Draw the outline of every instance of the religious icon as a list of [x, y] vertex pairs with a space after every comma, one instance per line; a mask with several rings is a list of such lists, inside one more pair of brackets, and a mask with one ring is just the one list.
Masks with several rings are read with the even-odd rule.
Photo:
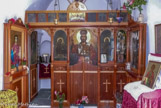
[[101, 33], [101, 37], [100, 41], [101, 45], [100, 44], [101, 49], [100, 53], [101, 51], [101, 54], [106, 54], [106, 62], [114, 60], [113, 59], [113, 51], [114, 41], [112, 33], [110, 30], [105, 30]]
[[125, 31], [121, 30], [119, 32], [118, 30], [117, 39], [117, 62], [121, 63], [125, 61], [126, 57], [126, 36]]
[[131, 40], [130, 44], [131, 44], [130, 52], [131, 66], [132, 67], [137, 69], [138, 67], [138, 56], [139, 42], [139, 31], [135, 31], [131, 33], [131, 37], [130, 42]]
[[[80, 61], [84, 61], [91, 64], [96, 65], [97, 65], [97, 61], [96, 57], [97, 55], [96, 51], [94, 47], [91, 43], [91, 36], [89, 32], [90, 31], [85, 30], [87, 29], [84, 29], [80, 30], [78, 33], [77, 31], [77, 35], [74, 37], [78, 43], [76, 44], [73, 43], [73, 39], [71, 42], [72, 42], [71, 48], [71, 52], [70, 56], [71, 56], [70, 58], [71, 64], [74, 64]], [[76, 56], [75, 57], [75, 58], [72, 57]]]
[[54, 60], [67, 60], [67, 42], [66, 39], [67, 41], [66, 37], [67, 39], [65, 32], [61, 30], [57, 31], [54, 37]]
[[85, 20], [85, 13], [81, 12], [83, 13], [69, 13], [69, 18], [70, 22], [84, 22]]
[[37, 62], [37, 31], [33, 31], [31, 34], [31, 64], [36, 64]]
[[161, 63], [149, 61], [148, 65], [145, 72], [141, 83], [151, 88], [154, 88], [155, 86], [155, 82], [156, 84], [157, 77], [159, 74], [161, 66]]
[[63, 57], [63, 56], [65, 49], [64, 39], [62, 37], [58, 37], [57, 40], [56, 47], [55, 45], [56, 49], [55, 47], [57, 54], [58, 57]]
[[106, 54], [101, 54], [101, 63], [106, 63], [107, 62], [107, 58]]
[[16, 68], [16, 70], [19, 71], [18, 66], [20, 65], [21, 61], [21, 33], [16, 31], [11, 31], [11, 68], [17, 67]]

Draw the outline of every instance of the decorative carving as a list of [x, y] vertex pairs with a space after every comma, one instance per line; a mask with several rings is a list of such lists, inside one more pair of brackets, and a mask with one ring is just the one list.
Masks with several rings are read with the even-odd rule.
[[105, 80], [107, 81], [102, 83], [105, 84], [106, 88], [106, 91], [104, 92], [108, 92], [108, 85], [112, 84], [109, 82], [108, 83], [108, 79]]
[[75, 1], [71, 3], [72, 2], [69, 2], [69, 0], [67, 1], [70, 3], [70, 4], [67, 9], [68, 10], [80, 11], [81, 10], [87, 10], [87, 8], [83, 2]]
[[18, 18], [15, 23], [18, 24], [23, 25], [22, 19], [20, 18]]
[[62, 82], [61, 78], [59, 83], [58, 81], [57, 84], [58, 84], [60, 88], [59, 89], [60, 92], [62, 92], [62, 85], [66, 83]]
[[125, 69], [125, 67], [117, 67], [117, 70], [120, 71], [124, 71]]
[[61, 66], [57, 66], [59, 67], [55, 67], [54, 70], [57, 71], [66, 71], [67, 68], [64, 66], [65, 67]]
[[25, 26], [22, 21], [21, 18], [19, 18], [16, 20], [13, 18], [12, 18], [8, 20], [8, 23], [12, 24], [16, 24], [21, 26]]
[[45, 71], [46, 70], [44, 73], [46, 74], [49, 73], [48, 70], [49, 69], [46, 65]]
[[122, 92], [123, 86], [125, 83], [124, 84], [122, 80], [121, 79], [119, 83], [117, 83], [120, 87], [120, 92]]
[[113, 66], [109, 67], [111, 66], [107, 66], [105, 67], [101, 67], [101, 71], [113, 71], [114, 69], [114, 67]]

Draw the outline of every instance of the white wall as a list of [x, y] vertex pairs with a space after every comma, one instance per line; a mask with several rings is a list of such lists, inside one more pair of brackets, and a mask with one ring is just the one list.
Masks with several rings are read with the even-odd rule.
[[147, 6], [147, 14], [148, 18], [147, 21], [149, 32], [149, 43], [148, 41], [149, 45], [149, 52], [151, 53], [155, 53], [155, 32], [154, 28], [156, 24], [161, 24], [161, 13], [160, 15], [161, 11], [161, 1], [159, 0], [150, 0]]

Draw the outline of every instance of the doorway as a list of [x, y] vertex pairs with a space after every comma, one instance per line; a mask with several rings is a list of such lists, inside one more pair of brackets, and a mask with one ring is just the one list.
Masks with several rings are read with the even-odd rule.
[[30, 70], [29, 77], [30, 80], [29, 81], [30, 103], [31, 105], [40, 106], [50, 106], [51, 104], [51, 98], [50, 100], [51, 94], [51, 74], [50, 70], [51, 56], [51, 38], [50, 36], [45, 30], [41, 29], [35, 29], [28, 38], [28, 50], [29, 66]]

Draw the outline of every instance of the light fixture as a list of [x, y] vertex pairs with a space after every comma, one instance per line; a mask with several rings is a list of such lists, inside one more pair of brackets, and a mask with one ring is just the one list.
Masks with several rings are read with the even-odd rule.
[[56, 17], [54, 20], [54, 24], [57, 25], [58, 23], [58, 19]]
[[108, 21], [110, 24], [113, 23], [113, 18], [109, 18], [109, 21]]
[[[60, 10], [60, 5], [59, 0], [55, 0], [54, 7], [54, 12], [56, 10]], [[58, 23], [58, 21], [57, 16], [55, 16], [54, 23], [56, 26]]]

